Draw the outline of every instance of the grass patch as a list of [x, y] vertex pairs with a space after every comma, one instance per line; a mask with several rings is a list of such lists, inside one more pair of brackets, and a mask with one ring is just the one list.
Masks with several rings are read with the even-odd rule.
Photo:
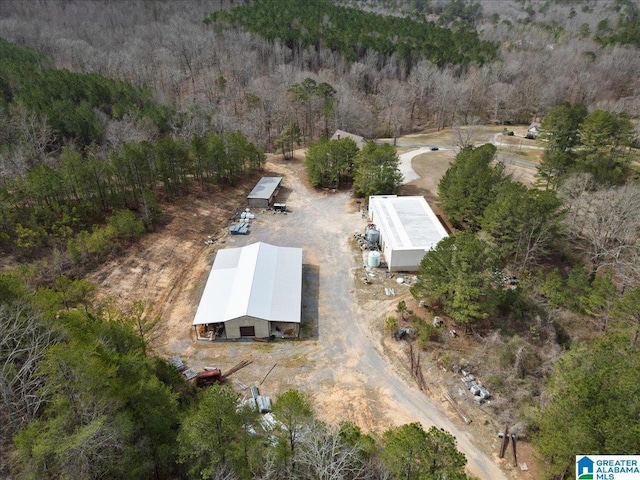
[[525, 148], [521, 149], [515, 146], [513, 147], [498, 147], [498, 153], [538, 164], [541, 163], [544, 151]]

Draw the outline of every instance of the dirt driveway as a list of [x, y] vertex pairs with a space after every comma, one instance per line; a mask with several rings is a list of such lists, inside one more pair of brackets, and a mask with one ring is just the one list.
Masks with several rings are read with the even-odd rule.
[[273, 395], [290, 388], [298, 388], [312, 393], [316, 410], [321, 418], [329, 422], [353, 421], [366, 430], [383, 430], [389, 426], [419, 420], [427, 427], [434, 425], [444, 428], [456, 435], [460, 447], [469, 459], [469, 470], [483, 479], [504, 479], [502, 472], [476, 449], [465, 434], [440, 410], [440, 405], [431, 403], [423, 393], [406, 383], [407, 379], [385, 361], [380, 336], [381, 326], [389, 310], [395, 307], [397, 300], [382, 298], [367, 305], [359, 305], [354, 280], [362, 262], [352, 243], [352, 233], [356, 230], [362, 231], [366, 223], [348, 193], [316, 192], [308, 188], [300, 177], [301, 172], [289, 164], [271, 165], [271, 170], [284, 176], [286, 202], [292, 213], [285, 215], [258, 212], [258, 220], [252, 224], [250, 236], [229, 236], [224, 239], [225, 247], [239, 246], [258, 241], [303, 248], [305, 268], [305, 303], [302, 314], [317, 324], [317, 337], [312, 340], [297, 342], [278, 342], [264, 346], [256, 343], [213, 344], [197, 345], [192, 362], [220, 362], [222, 349], [235, 357], [228, 365], [243, 357], [253, 357], [254, 368], [239, 372], [236, 378], [246, 385], [258, 384], [273, 364], [278, 364], [261, 387], [266, 394]]
[[[245, 386], [258, 385], [262, 393], [274, 397], [288, 389], [295, 388], [311, 393], [318, 418], [333, 424], [351, 420], [367, 431], [381, 432], [390, 426], [419, 421], [427, 428], [434, 425], [452, 433], [457, 439], [459, 449], [468, 457], [468, 471], [482, 479], [524, 478], [511, 471], [508, 475], [498, 467], [496, 438], [482, 439], [482, 451], [474, 435], [442, 402], [436, 375], [431, 381], [433, 399], [417, 389], [402, 361], [402, 344], [382, 338], [384, 319], [393, 312], [400, 297], [386, 298], [382, 288], [365, 297], [361, 295], [362, 258], [360, 252], [355, 250], [352, 235], [355, 230], [363, 230], [366, 223], [352, 198], [346, 192], [314, 191], [305, 183], [301, 161], [268, 163], [268, 173], [284, 176], [282, 196], [291, 211], [286, 215], [257, 210], [249, 236], [230, 236], [225, 233], [229, 222], [219, 223], [235, 209], [244, 205], [242, 188], [230, 195], [228, 200], [220, 204], [217, 196], [188, 199], [188, 208], [174, 209], [171, 221], [163, 230], [146, 238], [128, 257], [107, 264], [92, 276], [102, 291], [122, 305], [139, 298], [157, 306], [156, 311], [162, 318], [155, 347], [157, 354], [167, 357], [178, 353], [187, 364], [197, 370], [207, 366], [218, 366], [224, 371], [244, 359], [251, 359], [254, 363], [233, 375], [234, 386], [242, 393]], [[312, 338], [307, 340], [264, 343], [250, 342], [217, 342], [197, 341], [191, 324], [215, 251], [220, 248], [242, 246], [257, 241], [303, 248], [305, 294], [302, 317], [312, 321]], [[215, 241], [211, 247], [203, 243], [210, 234]], [[397, 285], [398, 295], [406, 294], [406, 287]]]

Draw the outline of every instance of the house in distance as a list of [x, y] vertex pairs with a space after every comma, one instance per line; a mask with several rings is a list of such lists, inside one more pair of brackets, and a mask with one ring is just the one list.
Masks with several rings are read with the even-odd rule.
[[364, 137], [357, 135], [337, 129], [330, 139], [331, 140], [338, 140], [346, 138], [351, 138], [356, 144], [361, 151], [367, 141], [364, 138]]

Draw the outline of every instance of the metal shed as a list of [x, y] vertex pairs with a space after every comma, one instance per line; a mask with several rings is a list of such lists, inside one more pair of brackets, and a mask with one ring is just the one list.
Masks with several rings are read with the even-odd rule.
[[369, 213], [371, 220], [377, 227], [379, 231], [379, 244], [382, 251], [389, 271], [417, 271], [421, 261], [427, 251], [434, 248], [440, 240], [448, 236], [448, 233], [426, 201], [423, 196], [371, 196], [369, 202]]
[[260, 208], [268, 208], [273, 202], [279, 191], [279, 188], [282, 182], [282, 177], [262, 177], [252, 190], [247, 197], [248, 205], [249, 207]]
[[[302, 249], [276, 246], [261, 242], [244, 247], [219, 250], [217, 254], [202, 295], [193, 323], [199, 337], [235, 339], [245, 337], [298, 336], [301, 317], [302, 275]], [[212, 335], [201, 335], [210, 331]]]

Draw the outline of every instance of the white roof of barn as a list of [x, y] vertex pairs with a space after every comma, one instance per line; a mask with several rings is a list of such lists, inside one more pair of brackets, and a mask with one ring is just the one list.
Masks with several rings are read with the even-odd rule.
[[282, 177], [262, 177], [260, 181], [254, 187], [247, 197], [249, 199], [270, 199], [274, 192], [278, 187], [282, 181]]
[[435, 247], [439, 241], [448, 236], [447, 232], [423, 196], [371, 196], [369, 204], [369, 208], [373, 210], [375, 223], [385, 241], [393, 250], [411, 250], [420, 249], [429, 250]]
[[224, 322], [243, 316], [250, 316], [270, 321], [276, 321], [300, 323], [301, 317], [302, 265], [302, 249], [296, 248], [274, 246], [266, 243], [259, 242], [244, 247], [218, 250], [192, 325]]

